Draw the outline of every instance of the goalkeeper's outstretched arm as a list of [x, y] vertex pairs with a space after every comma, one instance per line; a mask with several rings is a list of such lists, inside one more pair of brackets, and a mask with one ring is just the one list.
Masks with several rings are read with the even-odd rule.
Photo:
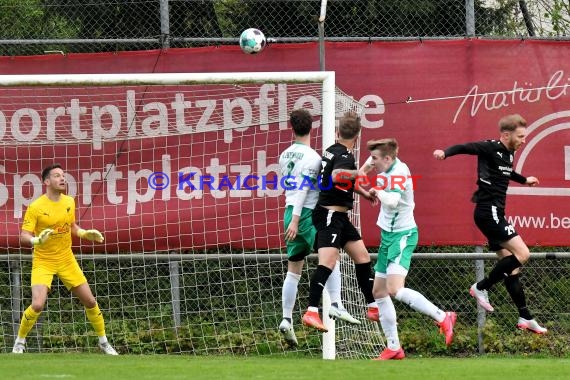
[[72, 233], [82, 239], [93, 241], [100, 243], [104, 241], [104, 238], [101, 232], [95, 229], [91, 229], [87, 230], [80, 228], [75, 222], [72, 227]]

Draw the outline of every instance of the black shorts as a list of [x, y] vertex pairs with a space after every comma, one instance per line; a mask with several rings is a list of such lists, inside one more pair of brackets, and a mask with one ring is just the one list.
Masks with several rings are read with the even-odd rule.
[[502, 249], [501, 243], [505, 242], [518, 235], [513, 226], [506, 221], [503, 208], [499, 208], [491, 204], [477, 204], [474, 211], [474, 219], [476, 224], [479, 229], [485, 236], [488, 240], [490, 250], [495, 251]]
[[348, 213], [344, 212], [333, 211], [317, 205], [313, 211], [312, 218], [313, 223], [317, 231], [314, 246], [316, 252], [319, 248], [332, 247], [339, 249], [344, 247], [348, 241], [357, 241], [362, 239], [359, 233], [349, 219]]

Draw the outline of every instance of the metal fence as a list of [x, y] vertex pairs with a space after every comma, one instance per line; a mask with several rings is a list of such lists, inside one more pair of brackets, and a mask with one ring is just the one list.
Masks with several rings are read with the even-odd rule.
[[[25, 55], [58, 52], [64, 53], [154, 49], [173, 47], [185, 47], [236, 43], [241, 30], [251, 27], [260, 28], [273, 43], [318, 40], [318, 23], [322, 0], [54, 0], [30, 0], [22, 1], [0, 0], [0, 55]], [[523, 1], [501, 0], [332, 0], [327, 2], [324, 35], [326, 40], [348, 41], [374, 39], [457, 38], [469, 36], [499, 38], [551, 38], [564, 39], [570, 36], [570, 3], [557, 0], [535, 0]]]
[[[176, 254], [82, 255], [80, 261], [105, 315], [108, 335], [120, 352], [137, 354], [180, 353], [195, 355], [221, 354], [256, 355], [289, 353], [292, 349], [283, 345], [276, 328], [281, 318], [281, 284], [286, 271], [286, 258], [279, 254], [187, 255]], [[525, 265], [523, 279], [530, 309], [538, 321], [549, 329], [548, 336], [542, 337], [515, 329], [518, 314], [502, 284], [497, 284], [489, 294], [496, 311], [488, 314], [477, 308], [475, 302], [468, 294], [469, 286], [488, 272], [496, 260], [493, 253], [416, 253], [406, 286], [421, 292], [439, 307], [458, 312], [455, 340], [450, 350], [446, 349], [431, 319], [396, 301], [401, 340], [407, 352], [418, 355], [471, 355], [484, 352], [507, 353], [541, 353], [555, 356], [567, 354], [570, 325], [568, 279], [570, 272], [570, 251], [546, 253], [534, 253], [529, 263]], [[28, 338], [28, 350], [33, 352], [84, 351], [92, 349], [95, 341], [80, 304], [70, 298], [69, 293], [56, 281], [41, 319]], [[5, 255], [0, 257], [0, 352], [9, 352], [17, 330], [22, 310], [30, 303], [29, 289], [30, 255]], [[365, 344], [371, 337], [369, 332], [355, 336], [355, 326], [338, 323], [336, 338], [339, 357], [369, 357], [377, 354], [379, 346]], [[296, 351], [305, 355], [320, 355], [320, 334], [298, 327], [299, 346]], [[353, 315], [362, 317], [364, 306], [359, 292], [345, 282], [342, 299]], [[304, 270], [294, 317], [297, 324], [307, 301], [309, 270]], [[349, 264], [341, 269], [347, 278], [353, 271], [353, 265]]]

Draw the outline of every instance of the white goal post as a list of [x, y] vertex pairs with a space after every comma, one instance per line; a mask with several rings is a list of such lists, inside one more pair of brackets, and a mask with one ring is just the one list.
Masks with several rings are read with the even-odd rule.
[[[281, 317], [281, 287], [287, 268], [282, 236], [283, 191], [276, 173], [278, 154], [293, 141], [287, 122], [290, 111], [303, 106], [315, 116], [312, 145], [319, 152], [334, 143], [336, 119], [347, 111], [363, 112], [363, 106], [335, 87], [335, 72], [299, 72], [29, 75], [0, 75], [0, 219], [7, 234], [0, 244], [0, 347], [9, 352], [22, 312], [30, 302], [29, 276], [31, 268], [31, 251], [20, 247], [18, 238], [25, 208], [44, 191], [39, 175], [42, 168], [57, 161], [65, 167], [69, 195], [76, 197], [77, 221], [84, 228], [98, 228], [106, 237], [103, 245], [74, 241], [73, 248], [105, 316], [108, 336], [121, 353], [264, 354], [300, 352], [312, 355], [321, 353], [325, 359], [375, 357], [383, 344], [377, 324], [365, 320], [365, 304], [357, 286], [351, 261], [343, 255], [343, 299], [348, 310], [363, 321], [357, 328], [325, 319], [331, 332], [324, 335], [302, 327], [299, 317], [307, 303], [309, 271], [303, 272], [293, 320], [300, 343], [297, 348], [287, 347], [276, 330]], [[56, 279], [45, 310], [28, 339], [28, 351], [88, 351], [95, 348], [93, 334], [79, 304], [72, 302], [69, 294]], [[357, 206], [353, 215], [359, 225]], [[314, 257], [307, 267], [314, 268]], [[322, 302], [326, 313], [326, 296]]]

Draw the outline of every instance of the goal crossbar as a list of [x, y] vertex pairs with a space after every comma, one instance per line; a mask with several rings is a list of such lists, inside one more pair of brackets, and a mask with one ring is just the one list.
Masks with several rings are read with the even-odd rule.
[[195, 73], [140, 73], [112, 74], [72, 74], [26, 75], [0, 75], [0, 87], [25, 86], [79, 86], [130, 85], [180, 85], [203, 84], [230, 84], [275, 82], [294, 83], [332, 82], [334, 86], [335, 72], [329, 71], [300, 71], [298, 72], [255, 72]]

